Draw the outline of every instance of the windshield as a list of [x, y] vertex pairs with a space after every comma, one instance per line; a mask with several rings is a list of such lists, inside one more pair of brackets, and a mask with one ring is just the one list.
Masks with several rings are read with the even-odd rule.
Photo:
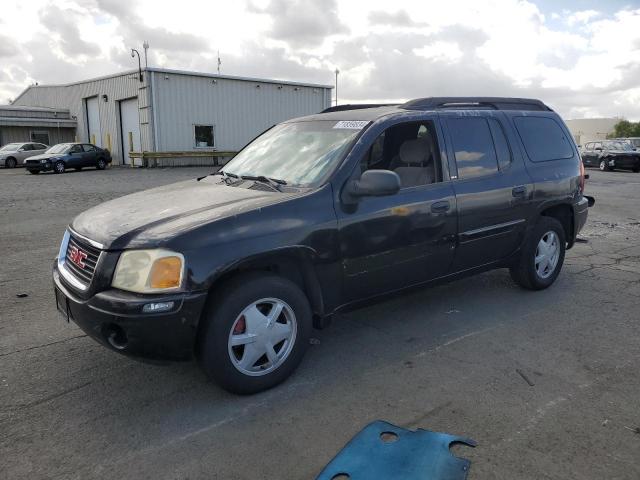
[[224, 172], [241, 176], [262, 176], [286, 181], [289, 185], [310, 186], [318, 184], [335, 166], [350, 144], [367, 122], [310, 121], [277, 125], [256, 139], [235, 156], [224, 168]]
[[0, 151], [16, 151], [24, 144], [16, 143], [10, 143], [0, 148]]
[[64, 153], [73, 145], [69, 144], [58, 144], [49, 148], [45, 153]]
[[605, 149], [610, 150], [617, 150], [628, 151], [633, 150], [633, 148], [631, 144], [627, 142], [619, 141], [614, 141], [610, 142], [604, 142], [604, 145]]

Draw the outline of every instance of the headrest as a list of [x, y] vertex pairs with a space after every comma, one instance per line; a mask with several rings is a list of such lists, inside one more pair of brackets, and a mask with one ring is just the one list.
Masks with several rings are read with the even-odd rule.
[[430, 137], [424, 137], [422, 138], [408, 140], [402, 143], [399, 152], [399, 157], [402, 162], [406, 164], [424, 164], [426, 161], [431, 159], [432, 153], [432, 146]]

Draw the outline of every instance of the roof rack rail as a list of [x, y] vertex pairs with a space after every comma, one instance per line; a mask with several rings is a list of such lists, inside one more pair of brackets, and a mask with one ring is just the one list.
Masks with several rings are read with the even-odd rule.
[[411, 100], [398, 107], [409, 110], [446, 109], [444, 108], [458, 109], [488, 108], [498, 110], [517, 110], [540, 111], [553, 111], [540, 100], [535, 99], [500, 97], [429, 97]]
[[382, 104], [349, 104], [339, 105], [327, 108], [320, 113], [338, 112], [340, 111], [357, 110], [362, 109], [375, 108], [387, 106], [396, 106], [400, 104], [394, 103], [384, 103]]

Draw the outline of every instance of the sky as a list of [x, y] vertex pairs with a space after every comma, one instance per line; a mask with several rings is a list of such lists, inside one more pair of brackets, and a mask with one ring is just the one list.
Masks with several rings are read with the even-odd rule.
[[365, 1], [327, 0], [179, 0], [3, 0], [0, 21], [0, 103], [7, 103], [32, 83], [47, 84], [71, 82], [136, 68], [138, 62], [129, 55], [133, 46], [142, 53], [143, 40], [149, 41], [149, 66], [215, 73], [219, 50], [222, 74], [269, 78], [334, 85], [336, 67], [339, 71], [338, 103], [395, 102], [426, 96], [517, 96], [540, 98], [566, 118], [619, 117], [640, 121], [640, 1], [542, 0]]

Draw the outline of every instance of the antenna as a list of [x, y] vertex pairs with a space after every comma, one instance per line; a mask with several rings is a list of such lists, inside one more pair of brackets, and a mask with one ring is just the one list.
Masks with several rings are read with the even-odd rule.
[[145, 63], [145, 68], [148, 68], [148, 60], [147, 53], [149, 48], [149, 44], [147, 40], [145, 40], [143, 44], [144, 53]]
[[220, 69], [222, 62], [220, 56], [219, 49], [217, 52], [217, 70], [218, 76], [220, 73]]

